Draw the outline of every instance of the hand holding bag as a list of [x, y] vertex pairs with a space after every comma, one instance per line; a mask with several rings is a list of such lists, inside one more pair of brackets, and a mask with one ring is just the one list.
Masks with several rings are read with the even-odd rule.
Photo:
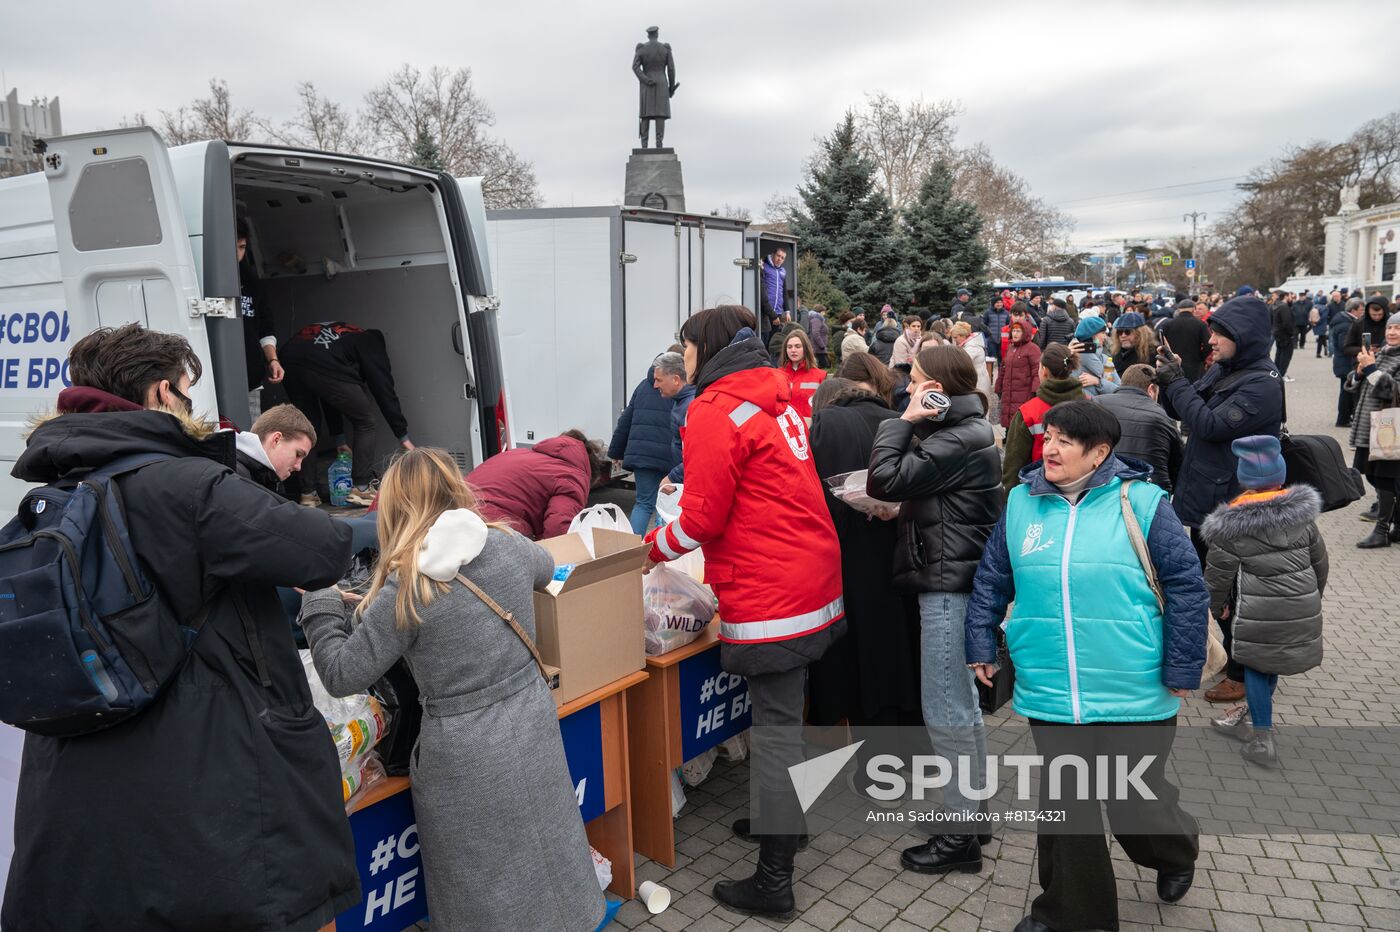
[[[1165, 599], [1141, 527], [1129, 501], [1129, 491], [1130, 481], [1124, 481], [1120, 488], [1120, 501], [1125, 524], [1135, 553], [1147, 577], [1148, 583], [1154, 594], [1160, 609], [1165, 610]], [[1207, 635], [1207, 652], [1201, 680], [1202, 686], [1215, 677], [1229, 660], [1223, 644], [1223, 639], [1217, 624], [1207, 611], [1206, 625]]]

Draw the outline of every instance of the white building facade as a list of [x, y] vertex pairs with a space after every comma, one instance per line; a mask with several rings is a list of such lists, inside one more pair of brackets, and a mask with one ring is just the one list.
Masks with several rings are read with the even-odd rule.
[[1363, 210], [1358, 208], [1353, 190], [1343, 190], [1342, 207], [1338, 214], [1324, 219], [1325, 243], [1323, 278], [1328, 280], [1328, 284], [1343, 284], [1363, 288], [1368, 294], [1376, 290], [1393, 299], [1400, 284], [1397, 278], [1397, 264], [1400, 260], [1400, 202], [1378, 206]]
[[33, 150], [33, 141], [37, 138], [49, 138], [62, 135], [59, 98], [37, 99], [28, 104], [20, 104], [17, 89], [11, 89], [0, 106], [0, 176], [26, 173], [41, 170], [40, 162]]

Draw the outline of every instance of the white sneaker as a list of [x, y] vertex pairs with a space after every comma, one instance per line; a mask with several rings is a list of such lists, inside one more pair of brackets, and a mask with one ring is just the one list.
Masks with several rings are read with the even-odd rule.
[[1283, 381], [1287, 383], [1292, 383], [1296, 382], [1296, 378], [1288, 376], [1284, 376]]
[[315, 491], [300, 494], [299, 503], [304, 506], [311, 507], [319, 507], [321, 504], [321, 500]]
[[373, 505], [378, 493], [377, 485], [372, 483], [363, 487], [352, 487], [347, 496], [347, 504], [365, 507]]

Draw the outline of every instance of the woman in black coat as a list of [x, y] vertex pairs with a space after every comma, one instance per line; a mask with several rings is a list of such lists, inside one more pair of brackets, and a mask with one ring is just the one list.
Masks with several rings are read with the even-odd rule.
[[[836, 499], [827, 488], [826, 499], [841, 547], [843, 587], [847, 609], [847, 633], [809, 668], [809, 724], [826, 726], [847, 719], [853, 727], [870, 726], [920, 725], [917, 611], [911, 597], [893, 587], [897, 522], [873, 518]], [[821, 479], [867, 468], [876, 432], [881, 422], [898, 417], [878, 391], [889, 387], [837, 378], [826, 380], [815, 396], [810, 446]], [[862, 761], [881, 750], [868, 740], [861, 748]]]

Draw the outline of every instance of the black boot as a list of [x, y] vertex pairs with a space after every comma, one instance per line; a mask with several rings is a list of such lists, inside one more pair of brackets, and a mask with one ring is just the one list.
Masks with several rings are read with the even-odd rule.
[[796, 912], [792, 888], [794, 856], [797, 850], [797, 835], [766, 835], [760, 837], [759, 857], [754, 875], [744, 880], [723, 880], [716, 883], [713, 889], [713, 897], [730, 910], [747, 915], [765, 916], [781, 920], [794, 919]]
[[907, 870], [928, 874], [938, 874], [956, 871], [967, 873], [978, 873], [982, 867], [981, 846], [974, 835], [940, 835], [933, 837], [925, 844], [906, 849], [901, 854], [901, 865]]
[[[755, 843], [759, 842], [763, 836], [757, 835], [752, 832], [751, 821], [748, 817], [735, 820], [731, 827], [733, 834], [739, 839], [746, 842]], [[806, 849], [810, 842], [810, 834], [804, 833], [798, 836], [798, 845], [797, 850], [801, 851]]]
[[1361, 549], [1373, 549], [1391, 546], [1392, 530], [1391, 525], [1396, 499], [1395, 492], [1379, 492], [1379, 504], [1376, 523], [1370, 535], [1355, 545]]

